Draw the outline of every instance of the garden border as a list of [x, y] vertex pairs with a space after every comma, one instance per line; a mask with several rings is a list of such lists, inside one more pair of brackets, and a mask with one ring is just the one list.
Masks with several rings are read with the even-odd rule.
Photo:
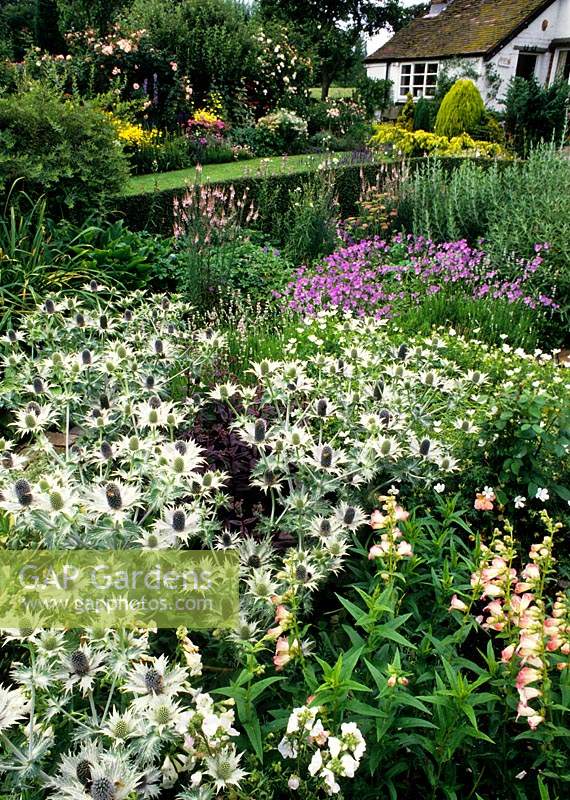
[[[171, 234], [173, 226], [173, 203], [175, 198], [181, 196], [189, 185], [197, 185], [185, 182], [178, 187], [124, 195], [117, 198], [113, 217], [124, 218], [129, 228], [167, 235]], [[339, 201], [341, 217], [346, 217], [355, 213], [360, 195], [363, 176], [369, 183], [375, 183], [381, 174], [385, 179], [406, 164], [413, 170], [434, 159], [432, 156], [416, 158], [332, 166], [335, 177], [335, 188]], [[203, 181], [211, 186], [233, 186], [239, 194], [246, 189], [251, 200], [256, 201], [270, 182], [273, 196], [271, 215], [275, 214], [276, 207], [282, 215], [288, 212], [290, 191], [304, 184], [316, 172], [317, 168], [296, 171], [246, 176], [231, 180]], [[453, 170], [465, 161], [465, 157], [447, 157], [437, 159], [446, 169]], [[270, 220], [264, 219], [263, 208], [259, 208], [260, 216], [257, 224], [261, 229], [270, 228]], [[472, 158], [471, 161], [486, 166], [496, 163], [493, 159]], [[511, 160], [499, 163], [512, 164]]]

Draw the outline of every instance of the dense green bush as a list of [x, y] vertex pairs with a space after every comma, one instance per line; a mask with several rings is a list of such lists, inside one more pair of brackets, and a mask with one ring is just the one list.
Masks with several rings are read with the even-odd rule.
[[430, 132], [433, 131], [434, 122], [437, 110], [433, 101], [423, 97], [421, 97], [416, 101], [414, 112], [414, 130], [422, 130]]
[[[245, 177], [231, 181], [238, 195], [247, 188], [259, 211], [258, 226], [262, 231], [271, 232], [277, 218], [288, 213], [292, 197], [291, 190], [306, 183], [314, 173], [311, 169], [294, 173], [285, 173], [267, 176], [261, 175]], [[139, 194], [122, 196], [115, 205], [117, 214], [125, 218], [129, 227], [137, 230], [146, 229], [154, 232], [171, 233], [173, 224], [173, 200], [184, 193], [185, 185], [182, 179], [180, 186], [174, 189], [150, 191]], [[354, 214], [360, 197], [363, 177], [370, 182], [374, 183], [379, 175], [384, 178], [392, 168], [372, 163], [340, 164], [334, 167], [335, 185], [335, 193], [339, 203], [341, 218]], [[228, 181], [216, 184], [222, 186], [227, 185]], [[457, 160], [450, 159], [453, 165]]]
[[6, 195], [15, 180], [33, 198], [45, 195], [50, 214], [80, 218], [107, 208], [127, 182], [128, 164], [112, 125], [101, 111], [46, 90], [40, 86], [35, 85], [17, 94], [0, 99], [0, 192]]
[[374, 79], [367, 77], [362, 77], [358, 82], [355, 88], [355, 98], [365, 109], [368, 116], [372, 117], [376, 112], [385, 110], [390, 105], [392, 98], [392, 90], [393, 82], [388, 80], [378, 79]]
[[456, 82], [444, 98], [438, 111], [434, 130], [437, 135], [447, 136], [451, 138], [466, 133], [471, 133], [480, 122], [484, 112], [484, 104], [478, 89], [472, 81], [467, 79], [461, 79]]
[[570, 98], [570, 85], [564, 81], [556, 81], [548, 86], [541, 86], [534, 76], [529, 80], [516, 77], [510, 82], [505, 101], [505, 128], [519, 154], [527, 154], [533, 145], [543, 140], [548, 142], [554, 139], [559, 144], [567, 123]]

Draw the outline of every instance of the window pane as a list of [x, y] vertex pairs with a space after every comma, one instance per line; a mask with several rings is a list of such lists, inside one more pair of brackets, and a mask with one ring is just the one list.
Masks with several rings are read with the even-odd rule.
[[426, 65], [427, 64], [415, 64], [414, 67], [414, 77], [419, 76], [423, 77], [425, 73]]
[[401, 72], [402, 76], [407, 75], [409, 75], [411, 72], [411, 65], [407, 64], [409, 65], [402, 65], [401, 70]]
[[435, 75], [428, 75], [426, 78], [426, 86], [435, 86], [437, 81], [437, 76]]
[[438, 64], [436, 63], [430, 63], [432, 64], [428, 64], [428, 74], [437, 74], [438, 70]]

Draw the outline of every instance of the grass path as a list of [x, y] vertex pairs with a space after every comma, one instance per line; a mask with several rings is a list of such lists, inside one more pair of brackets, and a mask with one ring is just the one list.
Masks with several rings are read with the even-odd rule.
[[131, 177], [124, 194], [127, 195], [137, 195], [154, 191], [181, 188], [188, 184], [207, 181], [215, 182], [231, 180], [248, 176], [301, 172], [311, 168], [316, 168], [318, 164], [334, 153], [330, 154], [283, 156], [261, 159], [257, 158], [241, 161], [219, 164], [211, 164], [203, 166], [202, 175], [198, 177], [195, 167], [168, 172]]

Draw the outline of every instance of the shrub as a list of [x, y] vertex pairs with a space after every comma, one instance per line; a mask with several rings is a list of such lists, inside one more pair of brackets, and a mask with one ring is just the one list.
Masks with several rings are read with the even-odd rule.
[[362, 77], [357, 83], [355, 89], [355, 98], [364, 107], [368, 117], [372, 118], [376, 112], [383, 111], [390, 105], [392, 98], [392, 90], [393, 82], [388, 80], [378, 79], [374, 79], [367, 77]]
[[398, 126], [405, 130], [413, 131], [414, 127], [415, 101], [412, 94], [408, 93], [406, 100], [406, 102], [402, 108], [398, 116], [397, 123]]
[[416, 101], [414, 112], [414, 130], [421, 130], [429, 132], [433, 131], [434, 120], [436, 112], [434, 102], [423, 97], [421, 97]]
[[564, 132], [567, 121], [570, 96], [570, 85], [564, 81], [556, 81], [548, 86], [541, 86], [534, 76], [530, 80], [515, 78], [510, 82], [505, 101], [505, 125], [507, 133], [512, 139], [517, 152], [523, 155], [527, 154], [533, 145], [543, 140], [548, 142], [554, 139], [559, 143]]
[[266, 116], [259, 119], [256, 126], [257, 136], [256, 152], [260, 155], [270, 155], [296, 152], [302, 149], [302, 144], [306, 140], [308, 128], [306, 121], [287, 109], [279, 109]]
[[80, 218], [107, 208], [125, 185], [128, 175], [128, 162], [119, 143], [113, 126], [103, 112], [54, 93], [49, 93], [39, 86], [33, 86], [26, 90], [0, 100], [0, 191], [6, 194], [13, 182], [19, 178], [19, 186], [34, 198], [45, 195], [49, 213]]
[[371, 146], [392, 150], [410, 156], [432, 155], [449, 156], [507, 157], [508, 153], [502, 146], [494, 142], [478, 141], [465, 133], [450, 138], [442, 135], [421, 130], [415, 131], [409, 130], [398, 125], [386, 124], [374, 125], [374, 133], [370, 141]]
[[467, 79], [462, 79], [457, 81], [444, 98], [437, 114], [435, 125], [435, 134], [442, 136], [446, 136], [450, 138], [466, 133], [470, 133], [480, 122], [484, 112], [484, 104], [478, 89], [472, 81]]

